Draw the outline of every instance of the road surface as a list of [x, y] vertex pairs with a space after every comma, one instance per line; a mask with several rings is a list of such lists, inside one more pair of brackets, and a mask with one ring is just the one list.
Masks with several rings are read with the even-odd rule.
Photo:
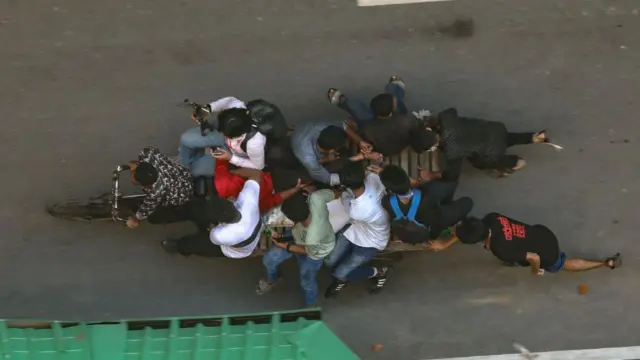
[[[2, 291], [0, 295], [1, 317], [60, 318], [86, 319], [250, 312], [297, 308], [302, 304], [295, 264], [286, 266], [287, 281], [271, 294], [257, 298], [253, 289], [262, 272], [260, 260], [228, 261], [178, 257], [164, 254], [158, 246], [159, 239], [191, 230], [187, 225], [131, 230], [106, 223], [73, 223], [52, 219], [43, 212], [45, 204], [72, 197], [83, 198], [108, 190], [110, 170], [116, 165], [135, 157], [140, 148], [152, 144], [169, 153], [176, 151], [179, 134], [190, 125], [188, 111], [175, 105], [187, 97], [205, 102], [229, 94], [245, 99], [264, 97], [280, 105], [291, 122], [342, 118], [344, 114], [327, 104], [325, 93], [330, 86], [367, 99], [377, 93], [391, 74], [406, 78], [408, 105], [438, 110], [455, 105], [462, 114], [504, 121], [513, 130], [545, 129], [567, 149], [560, 154], [547, 147], [523, 147], [515, 150], [530, 162], [525, 170], [501, 181], [467, 170], [459, 193], [474, 197], [476, 216], [495, 210], [529, 222], [546, 224], [560, 236], [564, 251], [587, 256], [606, 256], [619, 251], [625, 254], [625, 266], [620, 270], [532, 277], [526, 269], [502, 268], [482, 248], [459, 246], [440, 254], [413, 254], [401, 262], [384, 292], [372, 298], [356, 283], [334, 301], [322, 302], [328, 323], [364, 359], [423, 359], [511, 353], [511, 341], [519, 341], [533, 352], [636, 345], [640, 324], [634, 317], [640, 297], [636, 260], [640, 255], [636, 232], [640, 169], [637, 115], [640, 111], [640, 5], [631, 0], [607, 1], [461, 0], [397, 6], [357, 7], [355, 1], [232, 0], [67, 2], [38, 1], [4, 1], [0, 6], [0, 81], [2, 197], [0, 208]], [[581, 282], [590, 285], [590, 293], [582, 296], [575, 290]], [[385, 345], [380, 353], [370, 350], [373, 344]], [[320, 283], [326, 287], [330, 277], [324, 272]]]

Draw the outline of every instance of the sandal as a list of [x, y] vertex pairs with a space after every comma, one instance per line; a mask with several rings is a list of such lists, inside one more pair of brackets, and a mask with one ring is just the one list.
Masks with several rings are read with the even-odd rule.
[[549, 140], [546, 129], [544, 129], [540, 131], [535, 133], [533, 136], [533, 143], [547, 143], [550, 141]]
[[342, 94], [338, 89], [334, 88], [330, 88], [327, 93], [327, 96], [331, 104], [335, 105], [339, 105], [344, 101], [345, 95]]
[[620, 253], [616, 253], [615, 255], [606, 259], [605, 262], [606, 266], [610, 268], [610, 269], [614, 269], [618, 268], [622, 266], [622, 260], [621, 255]]
[[395, 76], [391, 76], [389, 80], [389, 83], [393, 83], [398, 85], [399, 86], [404, 90], [405, 88], [405, 84], [401, 77]]

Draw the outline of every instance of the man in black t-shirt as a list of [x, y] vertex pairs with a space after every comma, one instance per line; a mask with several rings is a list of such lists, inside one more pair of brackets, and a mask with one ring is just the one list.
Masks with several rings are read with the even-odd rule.
[[[486, 215], [482, 220], [475, 218], [467, 218], [455, 227], [455, 235], [462, 243], [471, 244], [483, 242], [485, 248], [491, 251], [499, 260], [508, 265], [530, 266], [534, 275], [542, 275], [546, 272], [556, 273], [563, 269], [570, 272], [582, 271], [605, 267], [615, 269], [621, 265], [621, 258], [619, 253], [602, 260], [591, 260], [569, 257], [560, 249], [558, 241], [554, 233], [544, 225], [530, 225], [495, 212]], [[446, 247], [438, 249], [443, 251]]]
[[[467, 216], [473, 208], [473, 201], [466, 196], [451, 202], [457, 184], [452, 182], [438, 181], [431, 181], [420, 184], [416, 181], [412, 181], [405, 171], [401, 167], [394, 165], [389, 165], [380, 171], [380, 178], [388, 193], [381, 201], [383, 207], [390, 216], [392, 231], [401, 241], [414, 244], [424, 244], [429, 248], [431, 240], [439, 238], [442, 232], [448, 229]], [[419, 201], [416, 206], [413, 201]], [[415, 214], [411, 214], [414, 207]], [[397, 213], [401, 213], [400, 219]]]

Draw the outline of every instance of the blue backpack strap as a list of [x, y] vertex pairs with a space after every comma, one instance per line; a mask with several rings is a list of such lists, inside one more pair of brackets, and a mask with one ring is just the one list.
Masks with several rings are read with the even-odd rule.
[[417, 213], [419, 205], [421, 200], [422, 194], [420, 190], [418, 189], [414, 189], [413, 191], [413, 195], [409, 211], [407, 215], [407, 219], [413, 222], [416, 222], [415, 217]]
[[391, 194], [389, 198], [392, 209], [395, 215], [396, 216], [394, 220], [399, 220], [406, 219], [406, 217], [401, 210], [399, 206], [397, 194]]

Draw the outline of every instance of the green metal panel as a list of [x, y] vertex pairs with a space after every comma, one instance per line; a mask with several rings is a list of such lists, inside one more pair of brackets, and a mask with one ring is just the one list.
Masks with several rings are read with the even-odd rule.
[[209, 317], [148, 319], [144, 320], [124, 320], [106, 323], [96, 323], [48, 321], [0, 321], [0, 360], [327, 360], [358, 360], [357, 356], [343, 343], [332, 332], [320, 319], [320, 311], [312, 311]]

